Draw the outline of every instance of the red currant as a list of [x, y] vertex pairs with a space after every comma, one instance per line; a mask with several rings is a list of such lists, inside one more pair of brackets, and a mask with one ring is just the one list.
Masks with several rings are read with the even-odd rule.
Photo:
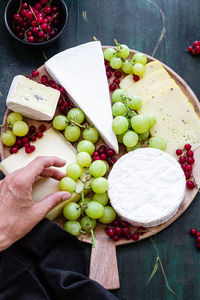
[[140, 80], [140, 77], [137, 75], [133, 75], [133, 80], [137, 82], [138, 81]]
[[189, 232], [190, 232], [191, 235], [196, 235], [197, 230], [195, 229], [197, 228], [191, 228]]
[[132, 239], [135, 241], [137, 241], [139, 239], [139, 235], [136, 233], [132, 235]]
[[177, 149], [176, 152], [176, 153], [179, 157], [182, 153], [182, 149]]
[[186, 182], [186, 184], [187, 188], [192, 189], [196, 186], [195, 185], [193, 181], [189, 180]]
[[184, 163], [186, 161], [185, 156], [181, 156], [180, 155], [179, 160], [180, 163]]
[[195, 154], [194, 153], [192, 150], [188, 150], [187, 152], [186, 150], [186, 155], [190, 157], [191, 157]]
[[31, 77], [35, 77], [39, 76], [39, 71], [37, 70], [33, 70], [31, 74], [33, 76]]

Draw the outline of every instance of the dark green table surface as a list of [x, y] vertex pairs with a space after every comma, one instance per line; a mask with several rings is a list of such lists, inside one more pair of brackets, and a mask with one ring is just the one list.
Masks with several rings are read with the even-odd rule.
[[[186, 51], [188, 45], [199, 39], [200, 19], [200, 0], [194, 0], [91, 0], [65, 0], [69, 10], [69, 17], [68, 24], [62, 36], [58, 42], [45, 51], [48, 58], [60, 51], [92, 40], [94, 35], [105, 45], [113, 45], [114, 38], [130, 47], [154, 56], [164, 62], [178, 73], [189, 85], [198, 97], [200, 97], [200, 63], [199, 58], [190, 56]], [[154, 238], [168, 279], [169, 284], [181, 300], [195, 300], [200, 299], [200, 250], [196, 249], [193, 241], [187, 231], [193, 226], [200, 226], [200, 197], [198, 196], [184, 214], [174, 223]], [[145, 284], [155, 264], [156, 254], [151, 241], [148, 239], [139, 243], [118, 247], [117, 253], [121, 288], [113, 293], [123, 299], [148, 300], [169, 300], [176, 298], [166, 287], [160, 267], [151, 282], [147, 286]], [[44, 63], [44, 58], [41, 50], [32, 50], [25, 48], [10, 38], [4, 25], [3, 12], [7, 0], [0, 0], [0, 88], [1, 96], [0, 117], [2, 121], [6, 107], [5, 103], [6, 97], [12, 78], [17, 74], [27, 74]], [[91, 247], [85, 246], [89, 257]]]

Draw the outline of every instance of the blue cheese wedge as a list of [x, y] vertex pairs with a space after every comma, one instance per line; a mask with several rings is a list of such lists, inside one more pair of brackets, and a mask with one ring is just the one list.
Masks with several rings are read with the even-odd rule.
[[109, 91], [107, 79], [105, 70], [104, 59], [101, 44], [99, 41], [95, 41], [78, 46], [64, 51], [54, 56], [45, 63], [45, 67], [47, 71], [54, 80], [65, 88], [75, 105], [84, 111], [88, 120], [96, 127], [104, 141], [118, 153], [118, 143], [115, 135], [112, 130], [112, 121], [113, 121]]
[[60, 92], [57, 90], [43, 85], [33, 81], [21, 75], [16, 75], [13, 80], [8, 94], [6, 103], [8, 108], [13, 111], [21, 113], [24, 116], [36, 120], [48, 121], [52, 119], [55, 113], [56, 108], [58, 100], [60, 96]]
[[109, 185], [108, 193], [111, 204], [119, 216], [133, 225], [141, 225], [147, 227], [155, 226], [163, 223], [169, 220], [177, 211], [184, 198], [186, 180], [182, 169], [177, 160], [170, 155], [160, 150], [151, 148], [141, 148], [124, 155], [120, 158], [113, 167], [108, 177]]

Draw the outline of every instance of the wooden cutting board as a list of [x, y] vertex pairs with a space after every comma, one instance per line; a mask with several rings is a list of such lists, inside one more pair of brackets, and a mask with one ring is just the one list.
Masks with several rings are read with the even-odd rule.
[[[114, 242], [105, 234], [105, 226], [101, 225], [98, 225], [95, 230], [95, 237], [96, 247], [92, 249], [90, 263], [90, 278], [95, 280], [105, 287], [107, 289], [116, 289], [120, 287], [116, 253], [116, 246], [119, 246], [131, 243], [136, 243], [132, 240], [127, 240], [123, 238], [116, 242]], [[140, 241], [154, 235], [170, 225], [185, 211], [194, 199], [199, 189], [195, 188], [191, 190], [186, 189], [184, 200], [176, 213], [169, 221], [157, 226], [148, 228], [146, 233], [140, 236], [139, 242]], [[200, 107], [198, 99], [190, 88], [180, 76], [167, 66], [161, 63], [180, 87], [194, 107], [197, 114], [200, 118]], [[193, 174], [197, 184], [200, 185], [200, 147], [194, 151], [195, 163], [193, 170]], [[42, 122], [24, 118], [29, 125], [34, 125], [38, 128], [40, 124], [46, 124], [48, 128], [52, 126], [52, 122]], [[0, 152], [2, 160], [10, 155], [9, 149], [3, 145], [0, 140]], [[49, 74], [46, 71], [44, 66], [39, 67], [40, 76], [33, 80], [40, 82], [40, 78], [42, 75], [46, 75], [50, 78]], [[80, 240], [86, 243], [92, 244], [91, 237], [89, 234], [79, 236]], [[66, 221], [62, 215], [54, 221], [62, 227]], [[125, 148], [120, 144], [120, 153], [115, 157], [119, 157], [126, 153]], [[4, 116], [3, 124], [6, 124], [6, 120], [9, 112], [7, 109]], [[96, 146], [97, 148], [104, 143], [100, 138]], [[147, 55], [148, 62], [155, 60], [155, 59]], [[130, 57], [138, 51], [131, 50]], [[104, 46], [103, 49], [104, 50], [109, 46]], [[55, 114], [59, 114], [58, 110]], [[4, 130], [3, 127], [1, 133]]]

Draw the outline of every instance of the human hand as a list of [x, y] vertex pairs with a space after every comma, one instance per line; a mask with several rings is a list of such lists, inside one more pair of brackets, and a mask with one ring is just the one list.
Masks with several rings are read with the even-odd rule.
[[39, 156], [25, 167], [20, 169], [5, 177], [0, 183], [0, 251], [1, 251], [7, 248], [16, 241], [24, 236], [38, 223], [42, 220], [49, 211], [61, 201], [69, 199], [71, 195], [70, 193], [61, 191], [49, 195], [40, 202], [33, 201], [32, 196], [32, 186], [35, 180], [38, 176], [51, 177], [57, 180], [61, 179], [66, 175], [57, 169], [51, 168], [52, 166], [59, 167], [64, 166], [66, 162], [56, 157], [46, 156]]

